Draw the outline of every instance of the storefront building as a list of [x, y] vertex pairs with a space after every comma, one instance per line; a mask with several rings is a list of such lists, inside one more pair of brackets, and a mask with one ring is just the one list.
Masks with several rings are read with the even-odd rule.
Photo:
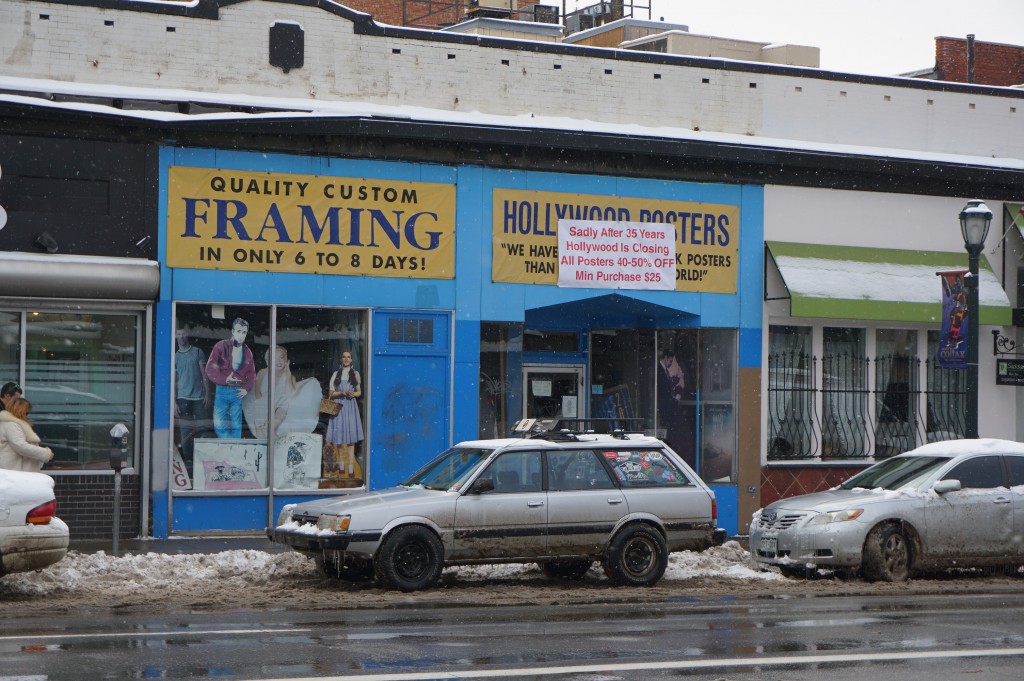
[[[167, 471], [154, 477], [154, 534], [260, 530], [271, 522], [282, 504], [310, 495], [339, 494], [394, 485], [454, 441], [507, 436], [519, 418], [560, 418], [584, 427], [658, 432], [716, 487], [722, 525], [737, 531], [738, 431], [743, 419], [759, 418], [739, 403], [743, 371], [759, 362], [761, 188], [437, 165], [168, 148], [161, 153], [161, 251], [163, 279], [156, 317], [154, 471]], [[229, 369], [213, 370], [234, 330], [241, 340]], [[321, 397], [341, 392], [339, 415], [321, 413]], [[348, 377], [340, 384], [336, 372], [348, 367]]]
[[[0, 273], [4, 370], [53, 414], [91, 415], [54, 471], [63, 508], [82, 508], [70, 521], [73, 537], [109, 533], [111, 471], [104, 469], [103, 438], [115, 422], [130, 421], [129, 509], [120, 527], [143, 536], [263, 531], [283, 503], [308, 496], [385, 488], [454, 441], [506, 435], [520, 417], [586, 419], [591, 426], [636, 428], [662, 435], [716, 488], [722, 527], [742, 534], [753, 511], [776, 497], [828, 485], [836, 471], [849, 472], [911, 445], [955, 433], [959, 389], [934, 382], [926, 365], [938, 305], [897, 295], [866, 305], [864, 294], [902, 292], [901, 267], [943, 268], [963, 260], [955, 217], [967, 198], [982, 197], [999, 216], [1021, 201], [1024, 139], [1014, 133], [1024, 92], [1016, 89], [834, 73], [819, 69], [385, 26], [342, 6], [295, 0], [215, 0], [193, 3], [14, 0], [0, 5], [0, 44], [33, 46], [0, 52], [0, 200], [10, 217], [0, 236], [0, 256], [13, 274], [28, 255], [64, 276], [34, 279]], [[983, 434], [1022, 438], [1019, 387], [982, 381]], [[986, 290], [1018, 291], [1019, 233], [1000, 233], [998, 217], [986, 248]], [[1009, 306], [1005, 293], [986, 302], [981, 333], [1020, 341]], [[801, 275], [820, 282], [874, 275], [870, 288], [801, 289]], [[140, 278], [137, 286], [90, 289], [92, 276], [124, 271]], [[69, 441], [64, 415], [44, 437]], [[81, 258], [90, 275], [76, 276], [62, 256]], [[982, 352], [983, 377], [1000, 358]], [[824, 362], [855, 357], [838, 371]]]
[[[943, 331], [943, 278], [938, 273], [964, 273], [968, 261], [957, 219], [966, 202], [961, 199], [770, 186], [766, 191], [765, 285], [762, 390], [764, 408], [762, 503], [834, 486], [871, 464], [927, 443], [964, 438], [967, 426], [968, 369], [945, 366], [938, 355]], [[981, 436], [1017, 440], [1021, 436], [1015, 385], [998, 379], [998, 366], [1007, 360], [994, 345], [994, 337], [1017, 342], [1015, 325], [1020, 324], [1020, 263], [1024, 242], [1014, 224], [1020, 204], [988, 200], [993, 219], [979, 268], [979, 432]], [[806, 223], [770, 218], [787, 213], [794, 203], [803, 206], [811, 216], [829, 215], [830, 230], [813, 234]], [[966, 348], [965, 328], [956, 347]], [[956, 318], [949, 323], [965, 326]]]

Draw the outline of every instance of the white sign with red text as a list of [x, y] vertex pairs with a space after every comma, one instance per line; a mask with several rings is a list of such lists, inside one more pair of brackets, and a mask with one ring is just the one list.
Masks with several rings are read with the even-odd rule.
[[655, 223], [602, 221], [558, 220], [558, 287], [663, 290], [675, 290], [676, 258], [674, 227], [670, 224]]

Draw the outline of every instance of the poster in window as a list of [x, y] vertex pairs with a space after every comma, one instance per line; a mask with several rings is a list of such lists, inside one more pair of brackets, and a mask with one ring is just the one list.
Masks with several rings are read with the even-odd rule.
[[293, 432], [281, 434], [277, 437], [274, 449], [275, 455], [274, 474], [275, 488], [292, 490], [299, 489], [318, 489], [320, 480], [323, 439], [322, 434]]
[[193, 477], [193, 488], [198, 491], [227, 491], [261, 489], [266, 488], [267, 440], [248, 439], [196, 438], [194, 446], [195, 466]]

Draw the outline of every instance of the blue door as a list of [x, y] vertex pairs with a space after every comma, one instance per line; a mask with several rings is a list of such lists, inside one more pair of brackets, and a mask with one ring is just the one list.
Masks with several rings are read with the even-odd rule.
[[373, 312], [373, 351], [371, 415], [372, 449], [368, 485], [372, 490], [389, 487], [401, 482], [425, 463], [450, 445], [451, 322], [449, 313], [389, 310]]

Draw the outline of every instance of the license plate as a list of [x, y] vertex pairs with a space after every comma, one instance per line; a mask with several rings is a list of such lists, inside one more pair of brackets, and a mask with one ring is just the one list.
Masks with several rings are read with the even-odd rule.
[[759, 551], [762, 555], [773, 556], [777, 555], [777, 537], [762, 537], [759, 541]]

